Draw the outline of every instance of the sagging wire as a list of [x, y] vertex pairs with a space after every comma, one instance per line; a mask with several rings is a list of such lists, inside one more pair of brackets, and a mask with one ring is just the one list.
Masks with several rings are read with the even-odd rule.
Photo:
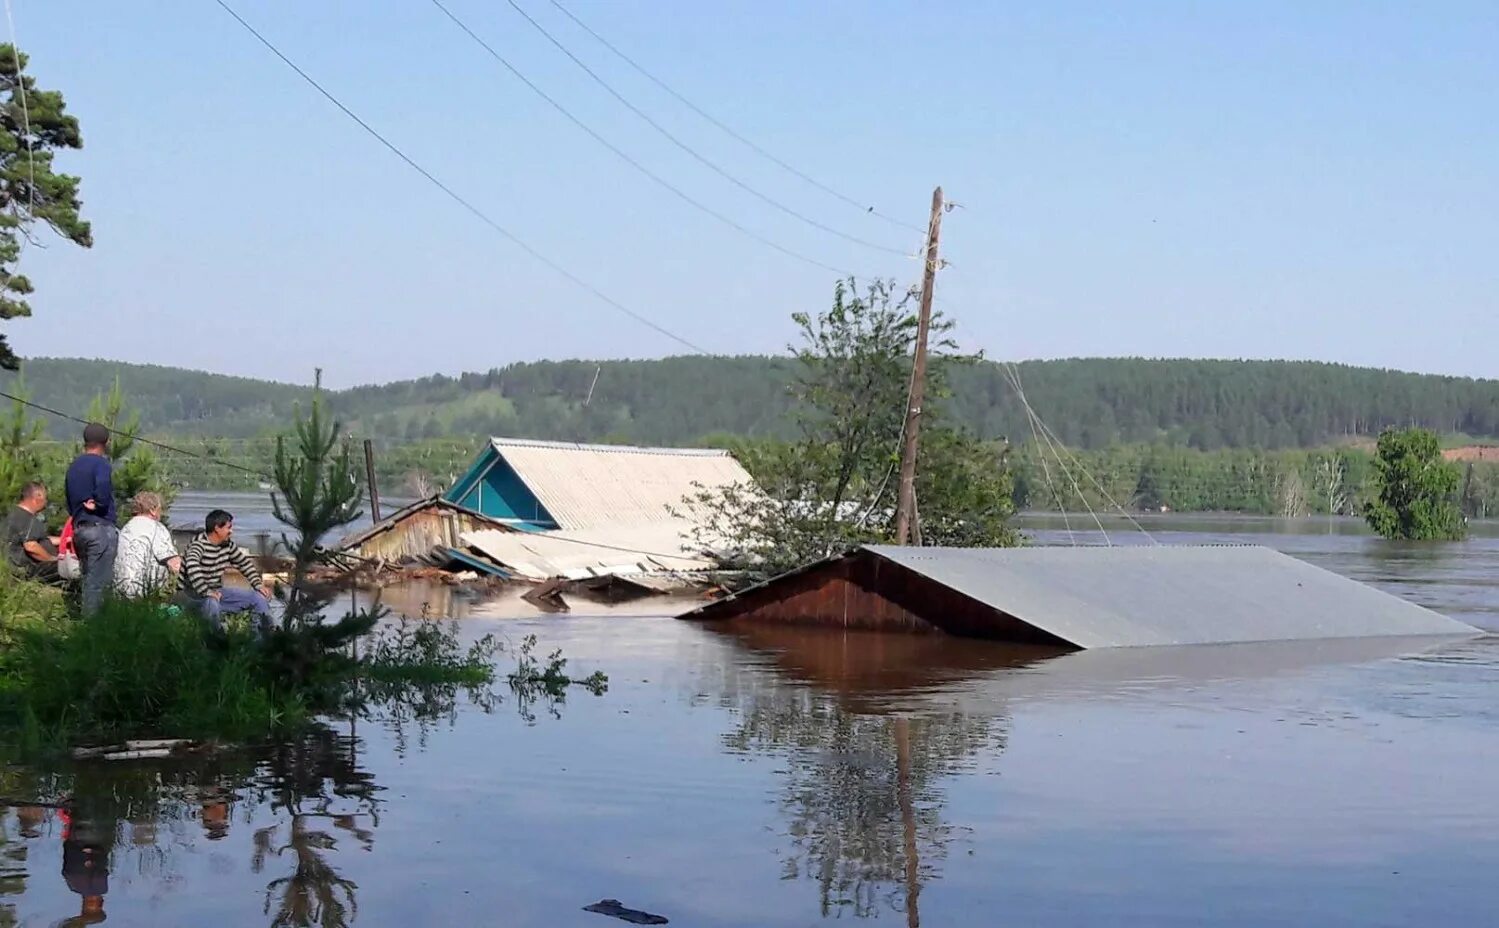
[[[28, 216], [33, 215], [35, 211], [35, 193], [36, 189], [35, 170], [35, 157], [29, 115], [29, 106], [26, 93], [24, 76], [21, 65], [20, 53], [11, 0], [5, 0], [5, 9], [16, 72], [16, 92], [21, 106], [28, 167]], [[25, 244], [31, 241], [30, 236], [23, 228], [20, 248], [24, 250]]]
[[[1067, 455], [1074, 465], [1092, 484], [1118, 513], [1147, 538], [1152, 545], [1161, 545], [1159, 541], [1113, 497], [1098, 479], [1066, 445], [1051, 427], [1035, 411], [1024, 391], [1017, 364], [1006, 362], [1002, 366], [1032, 426], [1033, 431], [1039, 430], [1045, 437], [1055, 456], [1058, 448]], [[1078, 494], [1087, 506], [1086, 498], [1079, 487]], [[1058, 464], [1064, 466], [1058, 454]], [[1108, 537], [1104, 531], [1106, 542]]]

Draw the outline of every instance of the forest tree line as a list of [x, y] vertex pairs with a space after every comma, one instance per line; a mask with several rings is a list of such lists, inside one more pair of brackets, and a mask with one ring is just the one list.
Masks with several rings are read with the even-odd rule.
[[[1314, 515], [1358, 515], [1371, 490], [1374, 454], [1361, 448], [1337, 447], [1274, 450], [1226, 449], [1207, 451], [1168, 445], [1122, 445], [1095, 450], [990, 442], [995, 467], [1008, 466], [1012, 471], [1015, 507], [1020, 510], [1117, 511], [1233, 512], [1290, 517]], [[376, 480], [383, 498], [417, 498], [443, 491], [467, 469], [479, 452], [480, 442], [464, 439], [376, 442]], [[202, 457], [157, 453], [156, 467], [165, 482], [188, 489], [256, 490], [262, 478], [223, 464], [269, 473], [274, 461], [274, 440], [184, 440], [182, 447]], [[1469, 518], [1499, 518], [1499, 461], [1458, 462], [1462, 509]], [[777, 439], [741, 439], [724, 434], [716, 444], [729, 448], [751, 467]], [[54, 456], [59, 467], [76, 449], [68, 442], [42, 443], [36, 449]]]
[[[1114, 512], [1120, 511], [1232, 512], [1292, 518], [1316, 515], [1358, 515], [1374, 491], [1374, 454], [1361, 449], [1337, 448], [1277, 450], [1227, 449], [1206, 452], [1184, 447], [1131, 445], [1097, 450], [1070, 451], [1031, 443], [1011, 453], [1017, 505], [1020, 509]], [[1463, 514], [1472, 519], [1499, 518], [1499, 461], [1457, 463], [1461, 477], [1458, 495]]]
[[[1182, 446], [1200, 450], [1313, 448], [1375, 438], [1384, 427], [1420, 426], [1448, 436], [1499, 437], [1499, 381], [1405, 373], [1312, 362], [1186, 360], [1083, 359], [1019, 363], [1014, 367], [1032, 408], [1072, 447], [1093, 450], [1124, 444]], [[552, 361], [519, 363], [453, 377], [443, 375], [328, 392], [328, 406], [356, 435], [394, 442], [450, 438], [474, 441], [486, 435], [642, 444], [694, 444], [714, 435], [786, 439], [792, 431], [794, 361], [784, 357], [676, 357], [649, 361]], [[74, 414], [118, 379], [150, 435], [236, 438], [274, 435], [309, 392], [306, 387], [162, 367], [91, 361], [37, 359], [24, 362], [23, 375], [35, 401]], [[1003, 365], [983, 361], [953, 369], [948, 419], [981, 438], [1021, 443], [1031, 438], [1031, 427]], [[71, 438], [72, 424], [53, 420], [47, 426], [52, 437]], [[12, 389], [16, 375], [4, 374], [0, 389]]]

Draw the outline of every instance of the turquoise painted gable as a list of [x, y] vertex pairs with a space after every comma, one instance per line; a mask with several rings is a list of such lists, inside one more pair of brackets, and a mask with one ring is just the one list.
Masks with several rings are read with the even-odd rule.
[[520, 520], [538, 528], [556, 529], [558, 525], [536, 497], [494, 447], [490, 446], [482, 453], [464, 476], [443, 497], [451, 502], [499, 520]]

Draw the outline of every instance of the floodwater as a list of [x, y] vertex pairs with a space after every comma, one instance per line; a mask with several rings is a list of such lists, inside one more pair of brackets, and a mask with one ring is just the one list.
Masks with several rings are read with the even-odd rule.
[[[424, 720], [403, 712], [325, 725], [295, 743], [182, 764], [96, 763], [44, 771], [9, 769], [0, 793], [12, 799], [74, 798], [70, 819], [57, 809], [12, 806], [0, 821], [0, 924], [54, 925], [100, 903], [111, 925], [595, 926], [626, 924], [581, 908], [608, 897], [684, 926], [804, 926], [853, 921], [894, 926], [1494, 925], [1499, 900], [1499, 637], [1092, 652], [1064, 655], [968, 641], [705, 627], [659, 617], [659, 602], [606, 615], [535, 615], [511, 599], [480, 602], [439, 587], [386, 591], [386, 602], [406, 612], [460, 613], [466, 634], [494, 632], [515, 643], [528, 633], [565, 652], [571, 670], [608, 672], [610, 692], [550, 706], [464, 700]], [[1146, 524], [1164, 540], [1266, 543], [1499, 633], [1499, 537], [1422, 548], [1380, 542], [1345, 524], [1157, 518]], [[1030, 523], [1044, 541], [1067, 543], [1067, 531], [1045, 519]]]
[[[167, 519], [173, 529], [184, 531], [201, 528], [208, 512], [215, 509], [225, 509], [234, 516], [236, 533], [243, 538], [267, 533], [278, 536], [287, 529], [274, 517], [270, 493], [223, 491], [183, 491], [174, 499]], [[388, 515], [414, 500], [397, 497], [382, 500], [382, 514]], [[346, 530], [352, 532], [372, 524], [370, 507], [366, 501], [360, 519]]]

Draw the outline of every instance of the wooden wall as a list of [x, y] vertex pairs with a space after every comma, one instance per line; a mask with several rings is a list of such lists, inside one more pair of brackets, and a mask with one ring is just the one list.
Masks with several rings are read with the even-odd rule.
[[463, 512], [438, 506], [430, 506], [415, 512], [385, 530], [366, 539], [352, 551], [359, 556], [393, 563], [428, 557], [437, 546], [464, 548], [460, 537], [463, 533], [496, 528], [496, 523]]

